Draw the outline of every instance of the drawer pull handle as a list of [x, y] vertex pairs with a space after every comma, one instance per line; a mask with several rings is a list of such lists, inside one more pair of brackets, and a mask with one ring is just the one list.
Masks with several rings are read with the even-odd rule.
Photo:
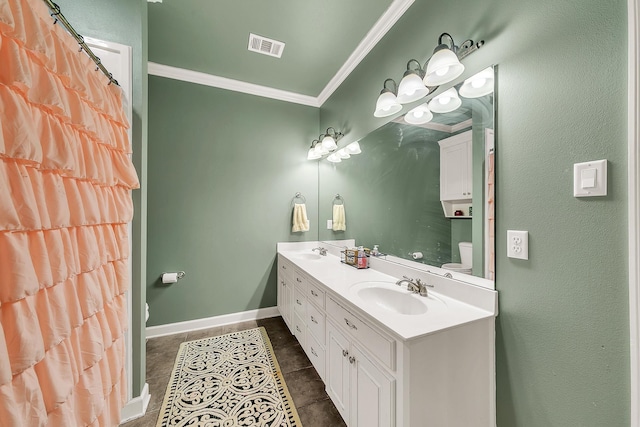
[[347, 357], [349, 353], [348, 350], [344, 349], [342, 351], [343, 357]]
[[350, 356], [349, 358], [349, 362], [352, 364], [354, 364], [356, 359], [354, 358], [356, 357]]
[[301, 333], [302, 332], [298, 326], [296, 326], [296, 330]]
[[317, 320], [313, 317], [315, 316], [311, 316], [311, 321], [314, 323], [318, 324]]
[[311, 351], [311, 352], [314, 356], [318, 357], [318, 355], [313, 348], [314, 347], [310, 347]]
[[302, 305], [302, 302], [301, 304], [300, 300], [297, 299], [296, 301], [298, 305]]
[[318, 294], [313, 290], [311, 290], [311, 294], [315, 297], [318, 297]]
[[284, 265], [282, 265], [282, 268], [286, 270], [288, 268]]
[[301, 281], [300, 278], [296, 278], [296, 281], [299, 283], [303, 282]]
[[354, 330], [357, 330], [357, 327], [346, 318], [344, 318], [346, 325], [350, 328]]

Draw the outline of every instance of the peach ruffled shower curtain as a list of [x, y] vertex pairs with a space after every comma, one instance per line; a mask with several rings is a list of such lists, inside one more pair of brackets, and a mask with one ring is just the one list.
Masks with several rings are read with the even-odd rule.
[[75, 41], [60, 25], [54, 25], [47, 6], [41, 0], [0, 0], [0, 426], [116, 426], [126, 397], [125, 363], [126, 293], [129, 283], [127, 225], [133, 214], [130, 190], [138, 186], [137, 176], [129, 158], [128, 124], [123, 108], [120, 88], [109, 83], [86, 55], [79, 51]]

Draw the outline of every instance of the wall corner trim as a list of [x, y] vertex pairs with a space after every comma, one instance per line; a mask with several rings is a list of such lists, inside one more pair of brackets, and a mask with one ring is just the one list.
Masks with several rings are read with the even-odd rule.
[[394, 0], [387, 10], [370, 30], [354, 51], [343, 65], [320, 93], [317, 98], [319, 106], [322, 106], [325, 102], [378, 43], [403, 15], [415, 0]]
[[211, 328], [244, 321], [255, 320], [272, 317], [279, 316], [280, 314], [277, 307], [270, 307], [253, 310], [223, 315], [206, 318], [147, 327], [146, 330], [146, 338], [153, 338], [181, 333], [194, 331]]
[[630, 332], [630, 427], [640, 427], [640, 258], [640, 192], [640, 125], [638, 115], [640, 111], [640, 68], [638, 64], [638, 50], [640, 46], [640, 0], [628, 0], [628, 224], [629, 246], [629, 310]]
[[218, 88], [234, 91], [257, 96], [315, 107], [319, 107], [318, 98], [314, 97], [258, 85], [241, 81], [176, 67], [156, 63], [152, 62], [148, 62], [148, 74], [161, 77]]
[[121, 424], [141, 417], [145, 415], [150, 399], [149, 388], [148, 383], [145, 383], [140, 396], [131, 399], [127, 403], [121, 412]]

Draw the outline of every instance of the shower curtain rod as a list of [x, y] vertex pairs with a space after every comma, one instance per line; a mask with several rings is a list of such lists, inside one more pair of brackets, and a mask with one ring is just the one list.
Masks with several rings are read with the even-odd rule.
[[100, 69], [109, 80], [109, 84], [112, 83], [119, 86], [117, 81], [101, 62], [100, 58], [96, 56], [85, 42], [84, 37], [77, 32], [61, 12], [60, 8], [57, 4], [50, 0], [43, 0], [49, 8], [51, 13], [50, 14], [54, 20], [54, 25], [59, 21], [76, 40], [80, 46], [80, 51], [84, 50], [89, 57], [94, 61], [97, 67], [96, 70]]

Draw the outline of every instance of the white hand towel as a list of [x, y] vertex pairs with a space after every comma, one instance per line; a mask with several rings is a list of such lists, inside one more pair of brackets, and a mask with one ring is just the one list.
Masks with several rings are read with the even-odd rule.
[[309, 222], [307, 217], [306, 208], [306, 204], [299, 204], [295, 204], [294, 203], [292, 232], [304, 232], [309, 231]]
[[345, 214], [344, 205], [333, 204], [333, 220], [332, 227], [333, 231], [346, 231], [346, 219]]

